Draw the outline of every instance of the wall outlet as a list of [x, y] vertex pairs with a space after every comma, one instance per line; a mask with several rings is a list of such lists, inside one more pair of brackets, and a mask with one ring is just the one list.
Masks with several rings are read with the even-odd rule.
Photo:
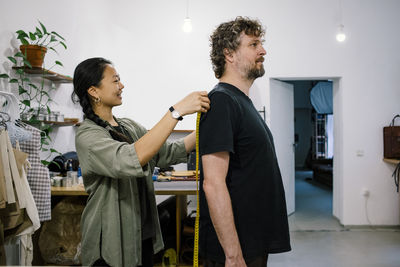
[[367, 197], [371, 194], [370, 193], [369, 189], [365, 188], [362, 188], [361, 193], [362, 196]]

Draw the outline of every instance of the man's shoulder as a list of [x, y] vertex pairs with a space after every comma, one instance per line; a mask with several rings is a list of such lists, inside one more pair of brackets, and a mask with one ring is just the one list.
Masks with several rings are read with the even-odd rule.
[[219, 83], [210, 91], [208, 95], [211, 101], [222, 101], [227, 102], [225, 101], [236, 103], [238, 102], [237, 97], [233, 91], [227, 85]]
[[222, 93], [227, 95], [231, 95], [233, 93], [229, 90], [229, 86], [226, 86], [229, 84], [219, 83], [218, 84], [214, 86], [214, 88], [210, 91], [209, 95], [211, 95], [217, 93]]

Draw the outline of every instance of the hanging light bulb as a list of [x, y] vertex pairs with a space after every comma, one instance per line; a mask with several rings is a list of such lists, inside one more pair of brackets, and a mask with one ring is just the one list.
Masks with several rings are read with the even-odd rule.
[[344, 25], [342, 24], [340, 24], [338, 28], [338, 31], [336, 35], [336, 38], [338, 42], [343, 42], [344, 40], [345, 42], [346, 36], [343, 29], [344, 29]]
[[339, 42], [344, 42], [346, 38], [346, 36], [344, 32], [343, 18], [342, 11], [342, 0], [339, 0], [339, 21], [340, 23], [338, 27], [338, 31], [336, 35], [336, 40]]
[[182, 30], [186, 33], [190, 33], [192, 30], [192, 26], [191, 19], [188, 17], [187, 16], [184, 20], [183, 27], [182, 25]]
[[186, 18], [184, 20], [183, 27], [182, 25], [182, 30], [186, 33], [190, 33], [192, 30], [192, 25], [191, 20], [188, 14], [189, 14], [189, 0], [187, 0], [186, 3]]

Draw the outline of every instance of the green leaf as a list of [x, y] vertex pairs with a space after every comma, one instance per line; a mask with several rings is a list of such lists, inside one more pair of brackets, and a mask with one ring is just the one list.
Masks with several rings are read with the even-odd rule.
[[17, 69], [16, 72], [21, 75], [25, 74], [24, 73], [24, 70], [22, 69]]
[[49, 115], [51, 112], [50, 108], [49, 107], [48, 105], [47, 107], [47, 111]]
[[[29, 121], [29, 123], [34, 124], [38, 124], [40, 121], [37, 120], [35, 116], [32, 116]], [[28, 110], [32, 112], [36, 111], [32, 108], [30, 109]]]
[[59, 61], [55, 61], [55, 64], [62, 66], [64, 65]]
[[9, 83], [18, 83], [18, 80], [14, 78], [12, 79], [10, 79]]
[[61, 39], [65, 41], [65, 39], [60, 35], [54, 31], [52, 31], [51, 34], [53, 34], [60, 38]]
[[22, 103], [26, 106], [30, 107], [30, 103], [31, 105], [30, 100], [23, 100]]
[[17, 62], [15, 58], [10, 56], [8, 57], [7, 57], [12, 63], [17, 64]]
[[26, 32], [22, 30], [19, 30], [15, 32], [19, 35], [21, 35], [25, 34], [27, 36]]
[[42, 152], [45, 152], [50, 151], [48, 149], [44, 148], [42, 148]]
[[16, 32], [18, 34], [17, 39], [26, 38], [30, 37], [29, 36], [27, 33], [21, 30]]
[[67, 49], [67, 47], [65, 43], [61, 41], [60, 40], [60, 44], [66, 49]]
[[38, 89], [38, 88], [35, 84], [29, 83], [28, 85], [36, 89]]
[[60, 153], [58, 151], [52, 148], [49, 150], [53, 153]]
[[24, 64], [30, 68], [32, 68], [32, 66], [30, 62], [26, 59], [24, 58], [23, 60]]
[[50, 49], [56, 53], [57, 55], [58, 53], [53, 47], [49, 47], [49, 49]]
[[57, 38], [53, 35], [51, 35], [50, 43], [51, 42], [56, 42], [57, 40]]
[[49, 143], [46, 141], [47, 137], [48, 136], [46, 130], [48, 129], [45, 129], [41, 131], [45, 131], [44, 132], [42, 136], [42, 144], [48, 145]]
[[22, 78], [22, 81], [26, 82], [30, 82], [30, 79], [25, 77], [26, 78]]
[[[41, 94], [42, 96], [45, 95], [48, 97], [50, 97], [48, 93], [45, 91], [41, 91]], [[50, 113], [49, 110], [48, 113]]]
[[27, 93], [27, 89], [26, 91], [22, 86], [19, 86], [19, 95], [21, 95], [25, 93]]
[[39, 25], [40, 24], [44, 34], [48, 34], [48, 33], [44, 25], [39, 21]]
[[23, 55], [20, 51], [18, 52], [13, 56], [15, 57], [19, 57], [24, 58], [25, 57], [24, 54]]
[[45, 160], [41, 160], [41, 163], [46, 166], [47, 166], [51, 163], [50, 162]]
[[9, 75], [4, 73], [2, 73], [1, 75], [0, 73], [0, 78], [9, 78]]
[[20, 38], [21, 43], [24, 45], [29, 45], [29, 42], [24, 38]]
[[42, 38], [43, 36], [43, 34], [37, 26], [36, 28], [36, 32], [34, 33], [39, 37], [37, 38]]
[[[51, 161], [51, 163], [56, 165], [57, 167], [61, 169], [61, 165], [57, 162], [53, 161]], [[59, 153], [59, 152], [58, 151], [58, 153]], [[61, 156], [61, 153], [60, 154]]]
[[34, 33], [30, 32], [29, 33], [29, 38], [33, 41], [37, 40], [36, 39], [36, 37]]

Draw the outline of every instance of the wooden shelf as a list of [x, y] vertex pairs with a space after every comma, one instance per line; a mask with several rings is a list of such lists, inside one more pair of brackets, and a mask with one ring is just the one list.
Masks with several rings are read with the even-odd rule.
[[40, 76], [44, 75], [44, 78], [54, 82], [61, 83], [72, 83], [73, 79], [71, 77], [59, 74], [55, 72], [42, 68], [32, 67], [34, 68], [20, 67], [11, 67], [14, 69], [23, 69], [25, 73], [32, 74], [30, 75]]
[[[60, 127], [65, 126], [79, 126], [80, 124], [80, 122], [76, 121], [62, 121], [64, 122], [56, 121], [37, 121], [38, 123], [49, 124], [51, 125]], [[31, 124], [31, 122], [29, 121], [23, 121], [24, 123]], [[77, 118], [76, 120], [78, 120]]]
[[45, 124], [50, 124], [56, 126], [79, 126], [80, 123], [78, 122], [67, 122], [63, 121], [65, 122], [51, 121], [40, 121], [43, 122]]
[[388, 163], [395, 164], [399, 164], [400, 163], [400, 159], [393, 159], [385, 158], [382, 160]]

